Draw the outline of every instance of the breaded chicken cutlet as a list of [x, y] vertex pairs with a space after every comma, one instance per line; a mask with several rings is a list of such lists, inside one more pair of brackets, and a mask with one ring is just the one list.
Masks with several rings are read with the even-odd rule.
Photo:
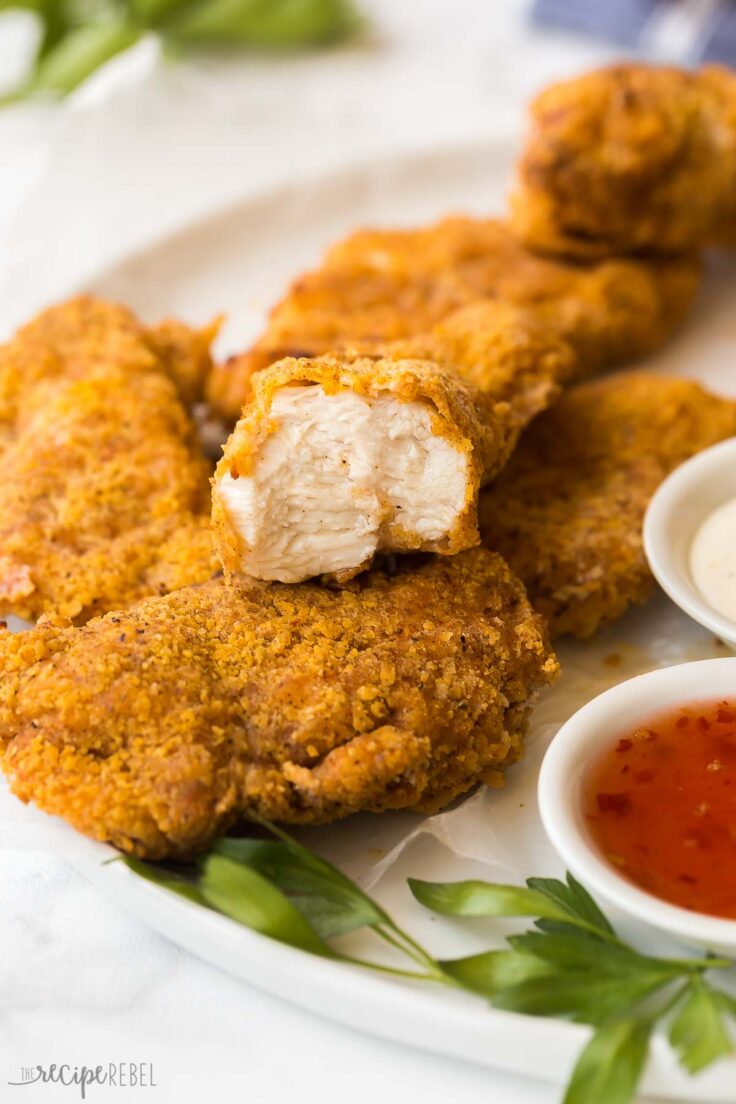
[[147, 330], [126, 308], [83, 297], [43, 312], [0, 351], [0, 611], [31, 619], [50, 609], [76, 620], [208, 578], [217, 570], [209, 528], [209, 469], [185, 406], [199, 397], [210, 366], [208, 347], [212, 331], [198, 333], [171, 321]]
[[700, 278], [700, 263], [693, 257], [646, 260], [617, 259], [595, 264], [556, 261], [536, 256], [520, 245], [504, 222], [457, 217], [417, 230], [362, 230], [331, 248], [319, 269], [301, 276], [272, 311], [267, 329], [251, 350], [214, 368], [208, 389], [209, 401], [222, 416], [235, 421], [249, 395], [252, 374], [285, 357], [312, 357], [370, 343], [401, 340], [425, 333], [462, 306], [487, 297], [536, 311], [540, 323], [574, 347], [581, 376], [646, 355], [664, 343], [674, 332], [689, 309]]
[[622, 615], [628, 606], [646, 601], [654, 587], [642, 546], [642, 523], [647, 505], [661, 481], [683, 460], [736, 433], [736, 402], [707, 393], [697, 382], [636, 372], [575, 385], [528, 429], [510, 463], [479, 501], [483, 544], [501, 553], [526, 586], [532, 605], [547, 618], [552, 638], [568, 633], [583, 637]]
[[434, 559], [416, 566], [405, 559], [394, 576], [375, 571], [339, 590], [310, 585], [294, 588], [236, 579], [229, 585], [218, 579], [94, 619], [79, 629], [60, 619], [45, 618], [27, 634], [0, 633], [0, 744], [3, 767], [15, 795], [67, 820], [78, 830], [145, 858], [184, 858], [201, 849], [238, 820], [253, 814], [291, 824], [327, 823], [355, 812], [406, 809], [434, 812], [482, 781], [499, 784], [502, 771], [519, 757], [526, 716], [537, 691], [557, 675], [557, 662], [546, 644], [543, 622], [531, 609], [521, 585], [499, 556], [478, 548], [449, 560]]
[[485, 301], [459, 310], [425, 337], [384, 345], [373, 355], [344, 353], [313, 359], [286, 359], [255, 376], [253, 398], [224, 449], [213, 484], [213, 520], [218, 553], [227, 573], [291, 583], [322, 575], [346, 579], [370, 566], [376, 551], [434, 551], [449, 556], [478, 543], [477, 502], [479, 489], [502, 468], [529, 420], [550, 404], [574, 373], [576, 360], [570, 347], [538, 323], [534, 314], [499, 302]]
[[702, 248], [710, 244], [736, 245], [736, 73], [726, 68], [708, 67], [696, 72], [638, 63], [602, 69], [555, 85], [542, 92], [532, 106], [532, 134], [520, 164], [518, 184], [512, 203], [512, 227], [529, 247], [550, 253], [587, 258], [634, 252], [674, 253]]

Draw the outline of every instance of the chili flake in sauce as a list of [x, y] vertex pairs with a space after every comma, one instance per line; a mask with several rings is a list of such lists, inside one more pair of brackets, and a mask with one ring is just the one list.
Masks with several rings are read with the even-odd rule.
[[660, 714], [617, 740], [590, 768], [584, 786], [584, 812], [593, 838], [604, 856], [636, 885], [667, 901], [698, 912], [736, 919], [736, 701], [696, 703]]

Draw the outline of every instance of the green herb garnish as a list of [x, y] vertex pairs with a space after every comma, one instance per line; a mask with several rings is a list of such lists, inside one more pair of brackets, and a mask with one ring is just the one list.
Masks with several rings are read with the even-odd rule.
[[41, 23], [41, 35], [30, 73], [20, 87], [4, 98], [8, 101], [40, 94], [62, 96], [78, 87], [103, 64], [153, 33], [169, 55], [182, 49], [220, 47], [263, 49], [288, 49], [317, 46], [334, 42], [353, 32], [360, 22], [350, 0], [0, 0], [0, 10], [23, 9], [31, 11]]
[[[435, 912], [454, 917], [531, 917], [535, 926], [507, 939], [508, 948], [445, 961], [435, 959], [348, 877], [277, 827], [266, 824], [272, 839], [221, 839], [194, 869], [176, 873], [175, 868], [124, 858], [130, 868], [148, 879], [281, 942], [324, 957], [399, 976], [457, 987], [485, 998], [497, 1007], [531, 1015], [563, 1017], [593, 1026], [594, 1032], [578, 1059], [564, 1097], [565, 1104], [628, 1104], [633, 1098], [645, 1066], [652, 1032], [663, 1023], [682, 1067], [692, 1075], [734, 1050], [727, 1022], [736, 1017], [736, 999], [711, 985], [708, 972], [733, 966], [731, 961], [713, 956], [677, 959], [643, 955], [620, 938], [589, 893], [569, 873], [566, 880], [530, 878], [525, 887], [495, 884], [477, 880], [444, 884], [409, 879], [409, 888], [419, 902]], [[344, 955], [333, 941], [359, 929], [368, 929], [407, 959], [408, 969]]]

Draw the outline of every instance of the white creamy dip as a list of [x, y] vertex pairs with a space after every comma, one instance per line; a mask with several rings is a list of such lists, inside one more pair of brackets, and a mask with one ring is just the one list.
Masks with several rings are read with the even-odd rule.
[[736, 621], [736, 497], [712, 512], [700, 526], [693, 540], [690, 551], [690, 570], [694, 583], [710, 606], [725, 617]]

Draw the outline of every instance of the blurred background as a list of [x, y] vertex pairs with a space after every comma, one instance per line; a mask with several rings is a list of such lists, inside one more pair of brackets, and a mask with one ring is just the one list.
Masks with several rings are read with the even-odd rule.
[[736, 4], [729, 0], [200, 0], [26, 0], [22, 5], [0, 2], [0, 159], [0, 302], [31, 290], [39, 303], [63, 293], [95, 268], [221, 205], [336, 166], [510, 133], [521, 134], [524, 103], [544, 82], [626, 54], [685, 63], [736, 56]]

